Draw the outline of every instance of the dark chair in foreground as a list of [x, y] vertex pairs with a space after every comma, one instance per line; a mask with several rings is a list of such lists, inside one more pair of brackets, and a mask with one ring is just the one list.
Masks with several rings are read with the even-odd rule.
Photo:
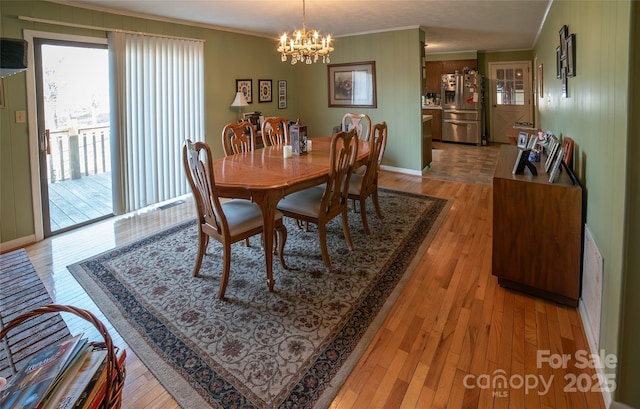
[[288, 121], [283, 117], [269, 117], [264, 119], [261, 129], [262, 139], [264, 146], [277, 145], [289, 145], [289, 129]]
[[354, 163], [357, 156], [358, 141], [354, 130], [347, 132], [340, 132], [333, 135], [330, 148], [330, 160], [328, 180], [324, 185], [316, 186], [288, 195], [279, 202], [278, 209], [286, 216], [294, 218], [299, 221], [303, 221], [317, 224], [322, 255], [325, 266], [330, 271], [331, 265], [328, 253], [326, 237], [326, 224], [337, 216], [342, 214], [342, 225], [345, 238], [350, 250], [354, 248], [349, 231], [348, 220], [348, 189]]
[[[210, 236], [223, 245], [223, 269], [218, 298], [223, 299], [228, 282], [231, 256], [231, 244], [248, 238], [263, 232], [263, 226], [262, 215], [260, 207], [248, 200], [240, 199], [234, 199], [221, 203], [216, 191], [215, 179], [213, 172], [211, 151], [207, 143], [187, 140], [183, 148], [183, 161], [187, 178], [192, 189], [196, 204], [198, 216], [198, 251], [193, 276], [197, 277], [201, 266], [202, 260], [207, 248]], [[283, 256], [283, 251], [287, 236], [287, 232], [282, 220], [282, 213], [276, 211], [275, 220], [275, 230], [278, 234], [276, 241], [281, 265], [286, 268]], [[264, 249], [264, 251], [273, 251], [273, 249]], [[204, 155], [204, 161], [200, 158]]]
[[249, 120], [236, 123], [230, 123], [224, 126], [222, 133], [222, 143], [225, 156], [255, 150], [256, 142], [256, 130], [254, 125]]
[[386, 122], [374, 125], [371, 139], [370, 150], [365, 172], [363, 174], [355, 173], [351, 176], [348, 197], [353, 200], [355, 209], [355, 201], [360, 201], [360, 210], [363, 226], [366, 234], [370, 234], [370, 230], [367, 222], [366, 213], [366, 199], [371, 196], [374, 204], [377, 216], [381, 219], [383, 218], [380, 208], [378, 198], [378, 176], [381, 162], [385, 151], [387, 139], [387, 126]]

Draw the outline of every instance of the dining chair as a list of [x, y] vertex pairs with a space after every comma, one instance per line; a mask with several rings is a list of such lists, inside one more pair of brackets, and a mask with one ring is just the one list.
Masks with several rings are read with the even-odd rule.
[[342, 131], [350, 130], [355, 127], [357, 136], [360, 140], [369, 141], [371, 136], [372, 128], [372, 124], [371, 120], [369, 116], [365, 114], [348, 113], [343, 116], [341, 126]]
[[[193, 274], [194, 278], [198, 276], [204, 255], [211, 237], [220, 242], [223, 247], [223, 268], [218, 297], [223, 300], [230, 272], [231, 250], [232, 244], [263, 232], [263, 222], [261, 208], [250, 200], [240, 199], [233, 199], [222, 202], [217, 194], [210, 147], [204, 142], [198, 142], [194, 143], [190, 140], [186, 140], [183, 149], [183, 161], [186, 174], [193, 193], [197, 209], [198, 227], [198, 249]], [[287, 236], [287, 231], [283, 223], [283, 216], [281, 212], [276, 211], [274, 224], [277, 234], [275, 242], [277, 246], [277, 251], [281, 265], [286, 268], [283, 252]], [[273, 249], [264, 249], [264, 251], [273, 251]]]
[[226, 156], [243, 152], [253, 151], [255, 149], [256, 139], [256, 128], [250, 121], [246, 120], [235, 123], [230, 123], [224, 126], [222, 132], [222, 139], [223, 149]]
[[358, 142], [354, 128], [347, 132], [342, 131], [333, 135], [330, 146], [330, 158], [328, 179], [323, 185], [311, 187], [285, 196], [279, 203], [277, 207], [285, 216], [301, 221], [317, 224], [322, 258], [328, 271], [331, 271], [331, 264], [327, 248], [326, 231], [326, 224], [337, 216], [341, 214], [343, 231], [348, 246], [352, 251], [354, 248], [348, 225], [348, 190], [349, 182], [357, 154]]
[[287, 120], [283, 117], [269, 117], [264, 119], [261, 128], [261, 132], [263, 144], [265, 147], [271, 145], [289, 145], [289, 125]]
[[366, 213], [366, 199], [371, 196], [375, 207], [376, 213], [379, 219], [383, 219], [378, 200], [378, 180], [379, 170], [386, 147], [387, 139], [387, 125], [385, 121], [374, 125], [372, 132], [372, 139], [369, 154], [367, 161], [365, 172], [361, 174], [354, 172], [351, 176], [348, 193], [348, 198], [352, 200], [355, 210], [355, 201], [359, 201], [361, 217], [365, 233], [369, 236], [370, 230], [367, 222]]
[[[365, 114], [348, 113], [343, 116], [341, 124], [341, 129], [344, 131], [354, 129], [356, 130], [357, 136], [360, 140], [370, 141], [371, 133], [371, 128], [372, 124], [369, 116]], [[365, 171], [365, 166], [361, 166], [354, 170], [355, 173], [362, 175]]]

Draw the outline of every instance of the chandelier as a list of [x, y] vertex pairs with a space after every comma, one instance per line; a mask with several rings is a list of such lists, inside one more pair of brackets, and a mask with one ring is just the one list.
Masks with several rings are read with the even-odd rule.
[[292, 65], [303, 61], [307, 64], [316, 63], [321, 55], [323, 63], [330, 63], [329, 53], [335, 50], [331, 46], [331, 36], [322, 37], [317, 30], [306, 30], [306, 21], [305, 0], [303, 0], [303, 21], [302, 30], [294, 31], [290, 37], [285, 33], [281, 35], [279, 46], [277, 50], [281, 55], [282, 62], [286, 62], [289, 55], [290, 56]]

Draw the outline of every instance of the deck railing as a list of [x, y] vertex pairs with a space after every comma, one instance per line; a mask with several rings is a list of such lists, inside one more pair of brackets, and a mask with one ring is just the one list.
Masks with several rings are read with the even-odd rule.
[[59, 131], [50, 133], [50, 144], [51, 152], [48, 158], [48, 174], [49, 184], [71, 179], [76, 179], [93, 174], [97, 174], [111, 171], [110, 144], [110, 126], [98, 126], [96, 127], [78, 129], [77, 135], [71, 135], [69, 131]]

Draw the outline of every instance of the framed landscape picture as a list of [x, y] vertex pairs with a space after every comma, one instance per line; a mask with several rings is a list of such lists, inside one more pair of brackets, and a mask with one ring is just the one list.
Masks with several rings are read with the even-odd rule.
[[263, 79], [259, 80], [259, 101], [260, 103], [265, 102], [272, 102], [272, 81], [270, 80], [261, 80]]
[[332, 64], [328, 65], [328, 103], [329, 107], [354, 107], [373, 108], [377, 107], [376, 90], [376, 80], [375, 61], [368, 62], [337, 64]]
[[242, 92], [247, 102], [248, 103], [252, 103], [252, 80], [250, 79], [236, 79], [236, 92]]

